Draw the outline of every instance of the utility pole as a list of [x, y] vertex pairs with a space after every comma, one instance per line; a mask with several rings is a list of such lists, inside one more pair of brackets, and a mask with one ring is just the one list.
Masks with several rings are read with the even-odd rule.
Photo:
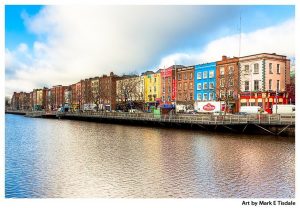
[[175, 67], [175, 78], [174, 83], [175, 81], [174, 86], [175, 90], [174, 88], [174, 93], [175, 99], [174, 97], [175, 101], [175, 113], [176, 111], [176, 102], [177, 98], [176, 100], [177, 94], [176, 95], [177, 86], [177, 82], [176, 81], [177, 77], [176, 76], [177, 76], [176, 71], [176, 63], [174, 60]]
[[163, 101], [165, 105], [166, 93], [166, 87], [165, 89], [166, 86], [166, 82], [165, 84], [166, 80], [165, 81], [166, 77], [166, 70], [164, 65], [164, 74], [163, 72], [164, 76], [164, 100]]
[[276, 88], [276, 97], [275, 95], [276, 101], [276, 113], [277, 115], [278, 103], [278, 88]]
[[240, 14], [240, 21], [239, 34], [239, 58], [241, 54], [241, 33], [242, 29], [241, 24], [241, 12]]

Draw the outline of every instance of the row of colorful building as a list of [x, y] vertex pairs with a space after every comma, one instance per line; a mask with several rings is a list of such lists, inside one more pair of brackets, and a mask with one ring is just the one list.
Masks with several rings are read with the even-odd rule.
[[117, 76], [112, 72], [108, 75], [80, 80], [79, 82], [67, 86], [57, 85], [50, 88], [34, 89], [31, 93], [21, 92], [14, 92], [11, 101], [11, 105], [14, 110], [56, 110], [59, 108], [67, 106], [72, 110], [87, 110], [95, 107], [99, 110], [124, 110], [130, 108], [136, 108], [142, 110], [149, 110], [152, 106], [157, 107], [163, 104], [171, 106], [185, 106], [185, 109], [197, 109], [201, 102], [214, 101], [225, 101], [228, 111], [233, 112], [238, 112], [241, 106], [253, 105], [260, 106], [268, 112], [275, 103], [282, 104], [295, 103], [295, 97], [294, 83], [290, 76], [290, 61], [286, 56], [276, 54], [262, 53], [241, 57], [228, 57], [224, 56], [218, 61], [190, 66], [176, 65], [155, 71], [147, 71], [139, 75], [131, 75]]

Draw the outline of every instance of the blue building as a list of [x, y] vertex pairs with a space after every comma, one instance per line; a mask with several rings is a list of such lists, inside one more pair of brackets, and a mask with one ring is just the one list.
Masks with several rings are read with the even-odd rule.
[[195, 104], [197, 104], [197, 102], [208, 101], [215, 101], [216, 99], [216, 62], [210, 62], [212, 63], [208, 63], [195, 65], [194, 80], [194, 96]]

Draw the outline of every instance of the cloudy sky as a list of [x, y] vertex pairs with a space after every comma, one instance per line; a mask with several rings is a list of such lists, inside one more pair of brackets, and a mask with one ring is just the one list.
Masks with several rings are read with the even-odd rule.
[[293, 59], [295, 55], [294, 40], [294, 26], [295, 10], [294, 6], [201, 6], [174, 6], [170, 5], [160, 6], [72, 6], [63, 5], [59, 6], [5, 6], [5, 95], [10, 96], [15, 91], [30, 91], [34, 88], [50, 87], [58, 84], [69, 85], [82, 79], [107, 74], [112, 71], [119, 75], [127, 73], [140, 73], [147, 70], [155, 70], [175, 64], [190, 65], [220, 60], [222, 55], [233, 56], [239, 56], [240, 19], [241, 15], [241, 56], [264, 52], [281, 54]]

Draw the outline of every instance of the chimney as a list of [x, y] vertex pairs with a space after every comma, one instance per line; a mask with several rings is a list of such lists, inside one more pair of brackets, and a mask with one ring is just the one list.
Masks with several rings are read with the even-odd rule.
[[222, 61], [225, 61], [227, 58], [227, 56], [223, 55], [222, 57]]

